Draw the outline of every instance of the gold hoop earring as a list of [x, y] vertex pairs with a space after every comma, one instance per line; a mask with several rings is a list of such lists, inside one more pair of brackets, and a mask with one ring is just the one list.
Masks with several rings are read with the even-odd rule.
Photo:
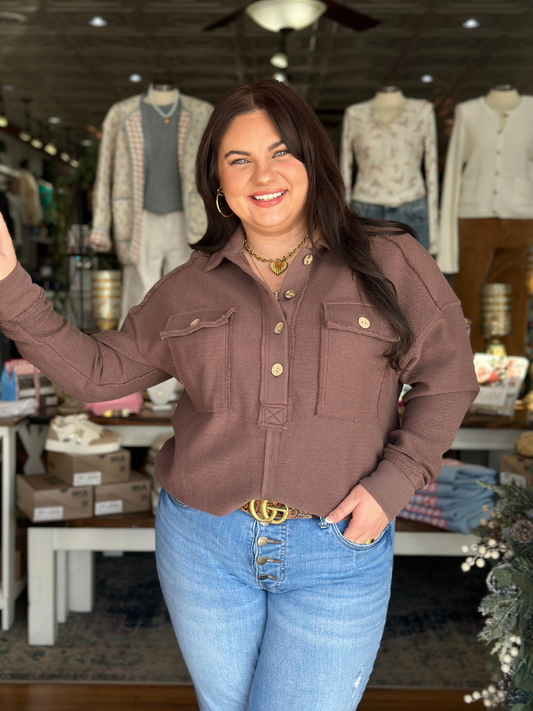
[[219, 203], [219, 199], [220, 197], [224, 197], [224, 194], [220, 188], [218, 190], [217, 188], [216, 199], [216, 206], [218, 211], [224, 218], [228, 218], [234, 215], [233, 211], [232, 213], [228, 215], [224, 214], [220, 208]]

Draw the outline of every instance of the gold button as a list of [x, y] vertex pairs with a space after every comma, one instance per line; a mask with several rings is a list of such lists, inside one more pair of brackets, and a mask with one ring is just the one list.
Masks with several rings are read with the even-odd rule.
[[266, 546], [268, 542], [268, 538], [263, 536], [259, 538], [257, 542], [259, 546], [264, 547], [262, 546]]
[[274, 376], [280, 376], [283, 372], [283, 366], [279, 363], [277, 363], [272, 366], [271, 371]]
[[290, 299], [294, 298], [297, 294], [298, 293], [294, 290], [287, 290], [284, 295], [286, 299]]
[[308, 254], [304, 257], [303, 262], [305, 266], [306, 264], [306, 266], [312, 263], [313, 259], [313, 255], [312, 254]]
[[191, 327], [195, 326], [199, 324], [201, 319], [200, 318], [196, 318], [190, 323], [190, 327]]
[[277, 323], [274, 329], [275, 334], [279, 335], [280, 334], [282, 333], [284, 329], [284, 325], [283, 322], [278, 322], [280, 323]]
[[370, 323], [368, 319], [364, 317], [360, 317], [358, 321], [359, 325], [363, 328], [366, 329], [370, 327]]
[[267, 558], [262, 556], [263, 557], [259, 557], [256, 562], [257, 562], [258, 565], [262, 566], [266, 563], [268, 559]]

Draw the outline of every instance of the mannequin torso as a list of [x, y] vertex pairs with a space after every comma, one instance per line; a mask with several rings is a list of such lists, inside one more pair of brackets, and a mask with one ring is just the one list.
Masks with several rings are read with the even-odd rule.
[[503, 126], [506, 118], [506, 113], [513, 110], [518, 107], [521, 102], [521, 96], [516, 89], [510, 87], [504, 90], [495, 87], [484, 97], [485, 103], [493, 110], [499, 114], [500, 126]]
[[400, 89], [391, 86], [392, 91], [381, 90], [377, 92], [371, 103], [372, 110], [385, 123], [391, 123], [400, 113], [408, 101]]
[[[173, 104], [179, 94], [179, 90], [175, 87], [171, 87], [170, 85], [163, 85], [155, 84], [152, 88], [151, 96], [154, 103], [159, 106], [165, 106]], [[145, 103], [149, 104], [151, 103], [147, 95], [143, 100]]]

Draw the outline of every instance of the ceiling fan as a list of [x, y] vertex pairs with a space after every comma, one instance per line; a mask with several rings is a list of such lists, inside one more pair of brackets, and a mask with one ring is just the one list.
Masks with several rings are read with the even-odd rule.
[[231, 24], [246, 14], [262, 27], [273, 32], [279, 32], [283, 30], [299, 30], [309, 26], [322, 16], [357, 31], [363, 31], [377, 26], [380, 22], [373, 18], [352, 9], [333, 0], [260, 0], [241, 6], [239, 9], [204, 28], [204, 31], [210, 31]]

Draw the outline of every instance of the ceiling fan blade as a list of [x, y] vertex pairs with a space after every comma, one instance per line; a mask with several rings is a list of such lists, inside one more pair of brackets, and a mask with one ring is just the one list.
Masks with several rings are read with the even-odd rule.
[[222, 27], [226, 26], [239, 19], [245, 13], [245, 9], [249, 3], [248, 3], [239, 9], [238, 10], [203, 28], [203, 31], [210, 31]]
[[327, 5], [327, 9], [323, 16], [328, 18], [341, 24], [357, 31], [362, 31], [373, 28], [380, 24], [380, 21], [352, 9], [333, 0], [322, 0]]

